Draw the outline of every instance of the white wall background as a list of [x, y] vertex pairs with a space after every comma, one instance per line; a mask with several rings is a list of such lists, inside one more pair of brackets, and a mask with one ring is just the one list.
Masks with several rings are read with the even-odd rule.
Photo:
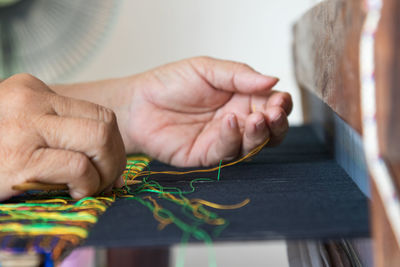
[[[70, 79], [73, 81], [92, 80], [127, 75], [144, 71], [165, 63], [193, 56], [204, 55], [244, 62], [263, 73], [280, 77], [281, 81], [276, 88], [290, 92], [294, 101], [294, 111], [289, 119], [292, 124], [297, 124], [302, 122], [299, 94], [293, 75], [291, 51], [291, 25], [316, 1], [310, 0], [121, 0], [118, 14], [105, 42], [90, 63], [80, 72]], [[285, 241], [268, 243], [264, 242], [237, 244], [216, 244], [217, 263], [221, 266], [288, 266]], [[207, 266], [207, 250], [205, 246], [196, 245], [186, 248], [186, 266], [196, 267]], [[177, 246], [173, 250], [172, 262], [176, 260]]]
[[293, 124], [302, 123], [302, 117], [298, 92], [292, 71], [291, 42], [291, 27], [293, 22], [316, 1], [310, 0], [119, 0], [120, 6], [114, 24], [105, 41], [90, 63], [86, 65], [84, 69], [69, 80], [73, 81], [92, 80], [138, 73], [165, 63], [193, 56], [203, 55], [245, 62], [260, 72], [280, 77], [281, 81], [276, 88], [290, 92], [293, 96], [295, 107], [289, 121]]

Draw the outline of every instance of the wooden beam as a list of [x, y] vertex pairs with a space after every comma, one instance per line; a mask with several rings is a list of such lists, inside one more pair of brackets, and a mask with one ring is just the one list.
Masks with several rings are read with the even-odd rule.
[[371, 212], [371, 220], [374, 249], [374, 266], [379, 267], [384, 267], [399, 266], [400, 262], [400, 254], [395, 237], [390, 224], [385, 213], [384, 206], [383, 202], [378, 193], [376, 186], [373, 181], [371, 187], [372, 200], [370, 208]]
[[300, 87], [306, 89], [315, 93], [326, 103], [343, 119], [361, 134], [360, 88], [359, 77], [359, 49], [360, 35], [365, 17], [365, 13], [362, 7], [364, 1], [360, 0], [328, 0], [317, 5], [304, 15], [294, 26], [294, 61], [296, 77]]
[[[396, 183], [398, 189], [400, 185], [400, 125], [399, 121], [400, 109], [400, 12], [400, 1], [396, 0], [384, 0], [381, 13], [381, 17], [375, 37], [375, 71], [377, 98], [377, 113], [378, 131], [380, 152], [389, 166], [395, 185]], [[373, 197], [373, 202], [371, 206], [372, 218], [372, 223], [375, 245], [375, 262], [376, 266], [400, 266], [400, 249], [397, 242], [395, 241], [392, 229], [383, 211], [383, 201], [375, 190]]]
[[[300, 87], [314, 93], [332, 108], [336, 113], [362, 135], [362, 127], [360, 103], [359, 60], [360, 37], [365, 17], [365, 0], [326, 0], [307, 12], [294, 26], [294, 60], [296, 77]], [[400, 112], [400, 0], [383, 0], [382, 17], [376, 34], [375, 53], [377, 97], [377, 117], [381, 152], [389, 166], [394, 181], [399, 189], [400, 183], [400, 124], [398, 120]], [[384, 208], [385, 202], [379, 195], [375, 184], [372, 180], [371, 220], [374, 243], [374, 250], [375, 266], [381, 267], [392, 266], [400, 266], [400, 250]]]
[[400, 1], [396, 0], [385, 0], [383, 5], [381, 18], [376, 36], [375, 47], [375, 61], [376, 67], [375, 74], [377, 86], [377, 117], [379, 129], [379, 136], [381, 152], [384, 157], [394, 165], [400, 165], [400, 123], [399, 119], [400, 113], [400, 14]]

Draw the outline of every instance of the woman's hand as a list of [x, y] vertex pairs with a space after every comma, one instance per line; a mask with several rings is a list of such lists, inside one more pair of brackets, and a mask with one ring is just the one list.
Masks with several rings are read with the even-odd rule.
[[111, 110], [85, 101], [72, 99], [55, 94], [42, 82], [34, 77], [27, 74], [18, 74], [0, 83], [0, 176], [1, 180], [0, 195], [1, 201], [19, 193], [12, 190], [12, 186], [31, 181], [47, 183], [67, 184], [72, 197], [78, 199], [98, 193], [112, 186], [125, 168], [126, 160], [123, 142], [117, 126], [115, 115]]
[[115, 111], [122, 136], [124, 140], [126, 151], [130, 153], [143, 152], [164, 162], [180, 166], [204, 166], [217, 164], [221, 160], [230, 160], [244, 155], [270, 137], [270, 145], [275, 145], [281, 141], [288, 129], [287, 117], [293, 108], [290, 94], [270, 90], [279, 81], [275, 78], [261, 75], [246, 65], [239, 63], [203, 57], [198, 57], [166, 65], [144, 73], [124, 78], [81, 84], [54, 87], [59, 93], [91, 101], [109, 107]]
[[246, 154], [269, 138], [271, 138], [271, 144], [277, 144], [282, 140], [288, 128], [287, 116], [292, 108], [292, 102], [289, 94], [270, 90], [278, 82], [276, 78], [265, 76], [258, 73], [244, 64], [202, 57], [182, 61], [163, 66], [135, 77], [131, 102], [125, 128], [127, 138], [133, 149], [137, 149], [164, 162], [179, 166], [205, 166], [217, 164], [221, 160], [231, 160]]

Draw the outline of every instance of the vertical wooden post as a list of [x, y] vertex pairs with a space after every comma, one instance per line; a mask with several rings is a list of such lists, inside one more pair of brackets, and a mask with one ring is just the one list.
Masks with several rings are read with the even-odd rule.
[[[365, 0], [325, 0], [306, 13], [296, 24], [294, 28], [294, 57], [296, 78], [300, 87], [312, 92], [323, 101], [345, 121], [362, 135], [362, 125], [360, 107], [360, 76], [359, 53], [361, 32], [365, 19]], [[400, 0], [383, 0], [383, 5], [380, 23], [375, 38], [375, 72], [377, 91], [377, 116], [381, 154], [389, 166], [394, 183], [400, 188], [400, 26]], [[384, 208], [385, 202], [378, 193], [376, 185], [371, 179], [372, 196], [371, 209], [372, 234], [374, 239], [374, 254], [376, 266], [381, 267], [400, 266], [400, 249]]]
[[[378, 129], [380, 152], [388, 165], [394, 182], [399, 189], [400, 182], [400, 86], [400, 1], [396, 0], [384, 0], [378, 30], [375, 37], [375, 71], [377, 98], [377, 115]], [[372, 199], [371, 210], [372, 228], [375, 250], [374, 248], [375, 266], [382, 267], [400, 266], [400, 249], [394, 235], [392, 228], [384, 211], [384, 201], [378, 194], [375, 183], [372, 186]]]

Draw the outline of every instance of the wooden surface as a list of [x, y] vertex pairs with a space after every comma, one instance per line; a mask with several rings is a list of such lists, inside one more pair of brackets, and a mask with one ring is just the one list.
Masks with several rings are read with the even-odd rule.
[[378, 194], [375, 183], [372, 182], [371, 188], [372, 197], [373, 201], [371, 202], [372, 226], [372, 232], [374, 243], [374, 261], [376, 267], [391, 267], [400, 266], [400, 255], [398, 247], [391, 227], [388, 221], [384, 210], [383, 203], [381, 199]]
[[[294, 28], [294, 60], [296, 77], [300, 87], [316, 94], [326, 103], [341, 117], [362, 135], [360, 100], [359, 65], [359, 58], [360, 35], [365, 17], [363, 6], [364, 0], [328, 0], [321, 3], [304, 15], [296, 24]], [[376, 36], [375, 57], [376, 66], [377, 98], [379, 137], [381, 152], [388, 164], [393, 175], [393, 179], [399, 189], [400, 181], [400, 126], [399, 122], [400, 107], [400, 0], [384, 0], [382, 16]], [[374, 250], [375, 266], [380, 267], [400, 266], [400, 250], [384, 210], [384, 202], [377, 193], [376, 185], [371, 181], [372, 194], [371, 209], [371, 220], [374, 242]], [[307, 106], [305, 110], [307, 115], [317, 112], [315, 107]], [[318, 116], [326, 121], [326, 116]], [[303, 104], [311, 104], [304, 100]]]
[[[383, 0], [384, 5], [382, 9], [381, 18], [375, 38], [375, 74], [377, 90], [377, 115], [380, 152], [389, 166], [395, 183], [399, 189], [400, 181], [400, 126], [399, 122], [400, 108], [400, 47], [400, 1], [396, 0]], [[383, 211], [383, 201], [378, 195], [374, 185], [373, 200], [371, 207], [373, 232], [375, 244], [375, 258], [376, 266], [400, 266], [400, 248], [396, 242], [390, 225]]]
[[377, 97], [378, 111], [377, 116], [379, 128], [379, 138], [383, 156], [395, 165], [400, 165], [400, 122], [399, 118], [400, 112], [400, 15], [400, 1], [396, 0], [385, 0], [382, 11], [382, 15], [378, 30], [376, 34], [376, 46], [375, 53], [376, 71], [375, 73], [378, 91]]
[[361, 134], [361, 118], [359, 88], [359, 45], [360, 35], [365, 15], [362, 6], [363, 0], [331, 0], [320, 3], [308, 12], [298, 21], [294, 27], [294, 43], [293, 50], [296, 78], [300, 87], [311, 91], [315, 93], [335, 111], [341, 117]]

